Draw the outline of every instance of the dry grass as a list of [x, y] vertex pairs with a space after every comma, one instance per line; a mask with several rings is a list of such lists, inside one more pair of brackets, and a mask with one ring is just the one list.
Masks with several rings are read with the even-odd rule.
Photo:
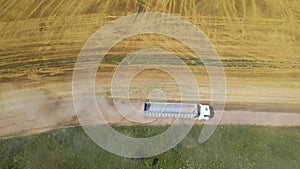
[[[299, 66], [300, 48], [300, 2], [296, 0], [283, 1], [279, 0], [168, 0], [161, 1], [156, 0], [147, 0], [145, 6], [146, 12], [163, 12], [179, 16], [187, 19], [197, 26], [211, 39], [224, 63], [228, 65], [225, 69], [227, 80], [230, 101], [249, 101], [257, 102], [256, 97], [267, 95], [276, 99], [272, 102], [280, 102], [281, 97], [289, 97], [288, 102], [299, 102], [299, 76], [300, 70]], [[119, 17], [137, 12], [139, 1], [135, 0], [103, 0], [99, 1], [93, 0], [80, 1], [70, 0], [49, 0], [45, 1], [37, 0], [8, 1], [0, 0], [0, 82], [13, 83], [20, 82], [38, 82], [42, 85], [52, 79], [56, 81], [71, 81], [73, 68], [78, 54], [83, 45], [90, 36], [103, 25]], [[185, 58], [194, 55], [180, 43], [164, 37], [144, 37], [133, 37], [120, 43], [111, 50], [111, 57], [124, 54], [152, 46], [164, 48]], [[202, 79], [207, 78], [204, 68], [192, 67], [193, 71], [200, 73], [199, 84]], [[262, 94], [253, 94], [253, 86]], [[110, 74], [113, 69], [108, 68], [106, 73]], [[273, 94], [273, 90], [277, 90], [277, 94]], [[108, 65], [109, 68], [115, 65]]]

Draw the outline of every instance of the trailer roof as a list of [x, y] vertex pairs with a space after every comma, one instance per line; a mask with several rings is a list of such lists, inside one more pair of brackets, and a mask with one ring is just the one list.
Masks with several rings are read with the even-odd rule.
[[169, 103], [151, 102], [146, 102], [145, 105], [145, 110], [146, 112], [161, 113], [193, 113], [197, 114], [198, 110], [197, 109], [197, 104], [181, 103]]

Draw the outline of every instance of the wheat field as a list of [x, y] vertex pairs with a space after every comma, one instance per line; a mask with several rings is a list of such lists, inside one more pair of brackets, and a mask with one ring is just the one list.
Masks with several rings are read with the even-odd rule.
[[[215, 47], [223, 64], [226, 77], [227, 94], [226, 109], [238, 109], [264, 111], [299, 112], [300, 90], [300, 1], [296, 0], [283, 1], [278, 0], [146, 0], [143, 7], [143, 12], [160, 12], [170, 14], [188, 20], [206, 34]], [[17, 104], [24, 102], [14, 98], [19, 90], [45, 90], [47, 97], [58, 102], [72, 98], [72, 78], [75, 63], [81, 49], [89, 38], [104, 25], [120, 17], [137, 13], [140, 4], [139, 0], [20, 0], [0, 0], [0, 96], [2, 103]], [[109, 90], [110, 79], [116, 66], [112, 61], [120, 59], [116, 57], [147, 48], [154, 47], [168, 50], [184, 59], [194, 57], [192, 52], [176, 40], [166, 37], [147, 35], [141, 35], [128, 38], [114, 46], [107, 55], [108, 62], [98, 76], [102, 78], [100, 86]], [[156, 71], [150, 72], [137, 76], [131, 87], [131, 96], [136, 99], [140, 99], [141, 89], [145, 84], [142, 79], [148, 76], [152, 78], [154, 86], [161, 87], [169, 85], [172, 81], [165, 73], [158, 76], [167, 80], [163, 84], [159, 79], [155, 80]], [[201, 96], [205, 102], [211, 101], [211, 97], [209, 81], [205, 67], [191, 65], [191, 70], [199, 77], [197, 81], [202, 91]], [[0, 102], [2, 122], [13, 117], [7, 116], [13, 110]], [[31, 96], [20, 95], [26, 102]], [[64, 118], [57, 125], [70, 122]], [[175, 101], [176, 94], [170, 95]], [[52, 112], [53, 108], [48, 111], [53, 114], [58, 112]], [[18, 111], [12, 112], [18, 117]], [[256, 108], [252, 105], [261, 105]], [[28, 128], [33, 127], [28, 123]]]

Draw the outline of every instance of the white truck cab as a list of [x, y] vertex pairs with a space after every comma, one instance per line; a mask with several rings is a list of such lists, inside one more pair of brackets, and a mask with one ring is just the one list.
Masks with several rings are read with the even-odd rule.
[[213, 107], [211, 107], [207, 105], [202, 105], [201, 104], [197, 105], [199, 106], [198, 114], [199, 112], [198, 120], [202, 120], [206, 121], [210, 119], [214, 116], [214, 112], [212, 108]]

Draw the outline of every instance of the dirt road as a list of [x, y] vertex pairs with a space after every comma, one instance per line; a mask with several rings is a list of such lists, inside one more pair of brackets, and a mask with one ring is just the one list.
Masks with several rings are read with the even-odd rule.
[[[50, 129], [67, 127], [79, 124], [77, 118], [76, 111], [75, 113], [71, 92], [71, 87], [66, 84], [59, 86], [53, 84], [42, 87], [26, 89], [21, 89], [16, 86], [5, 86], [6, 91], [1, 90], [0, 101], [0, 137], [18, 134], [22, 135], [24, 134], [40, 132]], [[249, 107], [245, 107], [238, 105], [238, 107], [228, 105], [226, 107], [222, 118], [220, 124], [225, 125], [257, 125], [280, 126], [300, 126], [300, 115], [296, 106], [285, 106], [286, 112], [278, 112], [280, 109], [272, 104], [270, 106], [265, 105], [259, 110], [259, 106], [255, 106], [257, 110], [249, 111]], [[105, 118], [110, 124], [119, 125], [154, 125], [171, 124], [172, 120], [168, 119], [160, 119], [153, 121], [155, 119], [148, 119], [143, 116], [143, 101], [133, 101], [134, 108], [133, 110], [122, 115], [116, 110], [114, 104], [111, 99], [104, 98], [100, 95], [96, 98], [98, 98], [99, 105]], [[90, 112], [85, 112], [80, 115], [84, 124], [98, 124], [99, 122]], [[129, 105], [123, 104], [126, 108]], [[85, 106], [89, 106], [88, 102]], [[134, 122], [128, 120], [130, 120], [136, 121]]]
[[252, 125], [273, 126], [300, 126], [300, 114], [298, 113], [282, 113], [258, 112], [254, 112], [234, 111], [225, 111], [220, 123], [220, 124], [227, 125]]

